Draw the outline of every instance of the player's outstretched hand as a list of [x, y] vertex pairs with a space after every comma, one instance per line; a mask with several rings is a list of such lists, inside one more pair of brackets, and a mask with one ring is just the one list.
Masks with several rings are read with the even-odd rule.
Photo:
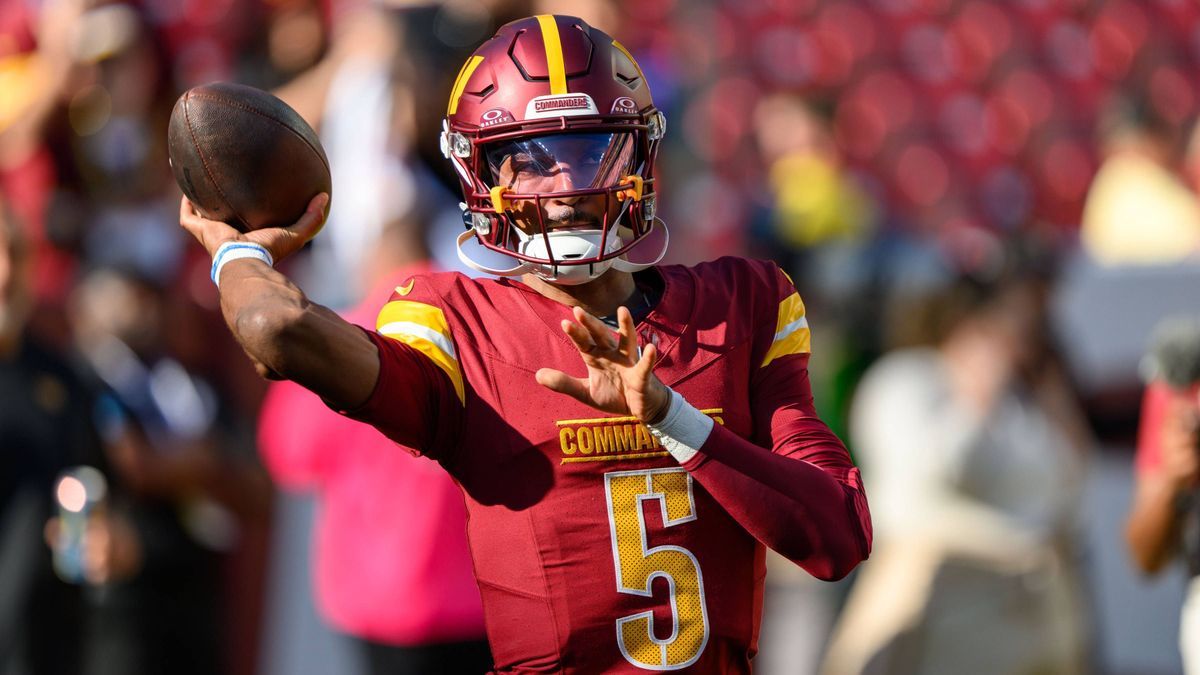
[[628, 309], [624, 307], [617, 309], [618, 331], [615, 337], [608, 326], [579, 307], [572, 310], [575, 321], [563, 320], [562, 329], [578, 349], [588, 371], [587, 378], [574, 378], [559, 370], [547, 368], [539, 369], [535, 376], [538, 383], [552, 390], [569, 396], [601, 411], [617, 414], [632, 415], [645, 422], [657, 421], [664, 415], [670, 402], [670, 391], [652, 372], [657, 359], [657, 350], [653, 344], [646, 344], [639, 357], [636, 333], [632, 317]]
[[214, 255], [219, 247], [227, 241], [245, 241], [260, 244], [270, 252], [275, 262], [279, 262], [299, 249], [319, 232], [324, 223], [325, 208], [329, 200], [328, 193], [320, 193], [311, 199], [305, 212], [297, 222], [287, 227], [264, 228], [242, 233], [227, 223], [205, 219], [185, 197], [181, 197], [180, 214], [180, 225], [204, 246], [210, 256]]

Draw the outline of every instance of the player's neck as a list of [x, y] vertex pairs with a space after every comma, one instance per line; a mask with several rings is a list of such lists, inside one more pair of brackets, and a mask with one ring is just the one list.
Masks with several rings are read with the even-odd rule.
[[602, 276], [585, 284], [573, 285], [559, 285], [548, 282], [532, 274], [523, 275], [521, 281], [547, 298], [568, 306], [579, 306], [594, 316], [601, 317], [614, 315], [619, 306], [626, 305], [636, 290], [636, 286], [632, 273], [610, 269]]

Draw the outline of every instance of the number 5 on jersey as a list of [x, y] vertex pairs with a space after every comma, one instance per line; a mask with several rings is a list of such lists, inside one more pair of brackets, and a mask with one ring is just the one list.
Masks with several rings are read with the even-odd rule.
[[647, 611], [620, 618], [615, 622], [618, 644], [625, 659], [639, 668], [658, 671], [677, 670], [693, 664], [699, 657], [707, 642], [709, 631], [701, 570], [694, 554], [683, 547], [670, 545], [649, 547], [643, 505], [644, 501], [656, 501], [661, 509], [663, 527], [671, 527], [696, 520], [691, 474], [680, 468], [605, 473], [605, 486], [618, 592], [650, 598], [653, 579], [661, 576], [668, 581], [673, 623], [672, 633], [661, 641], [655, 636], [653, 612]]

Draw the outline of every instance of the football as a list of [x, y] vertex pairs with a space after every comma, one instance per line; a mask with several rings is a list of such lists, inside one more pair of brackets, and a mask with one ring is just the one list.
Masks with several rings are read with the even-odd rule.
[[273, 95], [252, 87], [230, 83], [211, 83], [191, 88], [175, 104], [169, 123], [168, 140], [170, 163], [176, 180], [185, 196], [205, 218], [226, 222], [243, 232], [262, 228], [289, 225], [301, 218], [310, 199], [320, 192], [331, 192], [331, 177], [328, 160], [315, 132], [291, 107]]

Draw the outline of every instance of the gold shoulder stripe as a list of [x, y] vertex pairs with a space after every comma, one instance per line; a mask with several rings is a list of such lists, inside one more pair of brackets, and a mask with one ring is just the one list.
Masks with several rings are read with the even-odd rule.
[[409, 300], [392, 300], [385, 305], [378, 314], [376, 325], [377, 330], [381, 330], [385, 325], [399, 322], [417, 324], [442, 335], [449, 341], [450, 333], [448, 323], [443, 312], [439, 307], [421, 302]]
[[455, 81], [449, 102], [447, 111], [447, 115], [452, 115], [456, 113], [459, 100], [470, 78], [474, 71], [484, 59], [480, 56], [476, 55], [471, 57], [462, 67]]
[[793, 293], [780, 303], [775, 336], [771, 346], [761, 366], [766, 367], [773, 359], [792, 354], [809, 353], [811, 349], [811, 334], [805, 314], [805, 308], [803, 302], [798, 293]]
[[377, 319], [377, 333], [407, 344], [426, 356], [450, 377], [461, 404], [465, 404], [465, 390], [461, 369], [444, 313], [439, 307], [413, 301], [395, 300], [384, 306]]
[[781, 302], [780, 301], [776, 332], [778, 332], [788, 325], [797, 320], [805, 317], [805, 306], [798, 292], [794, 292]]
[[550, 84], [550, 95], [569, 94], [566, 82], [564, 59], [562, 47], [556, 21], [554, 15], [536, 15], [541, 30], [545, 51]]

